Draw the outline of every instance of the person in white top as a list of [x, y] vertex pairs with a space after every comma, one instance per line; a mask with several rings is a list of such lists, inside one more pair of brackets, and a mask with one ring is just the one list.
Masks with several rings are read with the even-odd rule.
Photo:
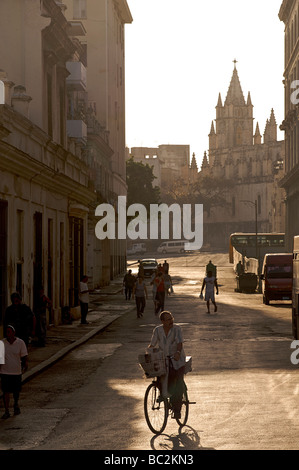
[[163, 352], [165, 357], [170, 357], [169, 362], [169, 370], [166, 376], [162, 377], [162, 393], [165, 397], [165, 384], [168, 385], [168, 391], [171, 396], [171, 402], [173, 406], [173, 418], [180, 419], [181, 415], [182, 397], [184, 390], [184, 373], [186, 358], [183, 346], [183, 338], [182, 331], [179, 325], [174, 324], [174, 318], [170, 311], [164, 311], [160, 313], [160, 318], [162, 325], [154, 328], [149, 348], [153, 348], [157, 347]]
[[79, 296], [81, 312], [81, 324], [88, 324], [87, 320], [86, 320], [88, 312], [89, 296], [89, 291], [87, 283], [88, 281], [88, 276], [84, 275], [81, 279], [80, 286], [80, 291]]
[[16, 415], [20, 413], [18, 402], [21, 389], [22, 379], [22, 373], [27, 369], [28, 365], [27, 359], [28, 355], [26, 344], [23, 340], [15, 336], [15, 328], [9, 324], [6, 329], [6, 337], [3, 341], [5, 350], [5, 363], [0, 365], [1, 386], [3, 393], [3, 397], [5, 412], [2, 418], [5, 419], [10, 417], [9, 409], [10, 395], [12, 392], [14, 400], [14, 414]]
[[210, 313], [210, 299], [213, 304], [214, 306], [214, 311], [217, 312], [217, 306], [215, 300], [215, 287], [217, 296], [219, 292], [217, 280], [213, 275], [212, 271], [208, 271], [207, 277], [204, 278], [201, 290], [201, 292], [200, 296], [202, 296], [203, 290], [205, 287], [205, 300], [207, 303], [207, 313]]

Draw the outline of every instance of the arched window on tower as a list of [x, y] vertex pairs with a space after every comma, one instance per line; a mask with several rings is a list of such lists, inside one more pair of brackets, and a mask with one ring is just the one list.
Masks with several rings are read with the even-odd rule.
[[0, 79], [0, 104], [5, 104], [5, 89], [4, 84]]

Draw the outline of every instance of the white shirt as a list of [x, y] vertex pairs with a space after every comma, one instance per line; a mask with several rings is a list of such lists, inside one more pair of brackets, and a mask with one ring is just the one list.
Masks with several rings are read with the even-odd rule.
[[216, 278], [213, 276], [211, 277], [205, 277], [206, 289], [206, 293], [211, 294], [213, 294], [214, 293], [215, 281]]
[[[174, 356], [177, 350], [178, 344], [183, 342], [183, 337], [181, 328], [177, 325], [175, 323], [169, 331], [167, 337], [162, 324], [154, 329], [151, 341], [151, 345], [154, 347], [158, 345], [159, 349], [163, 351], [165, 357], [170, 356]], [[179, 361], [173, 360], [172, 362], [173, 366], [176, 370], [185, 365], [185, 358], [186, 358], [184, 350], [182, 349], [180, 355]]]
[[80, 293], [79, 298], [81, 302], [85, 303], [89, 303], [89, 293], [87, 292], [83, 294], [81, 292], [88, 291], [88, 287], [87, 283], [81, 282], [80, 283]]
[[5, 348], [5, 364], [0, 365], [0, 373], [8, 375], [22, 375], [21, 358], [28, 355], [27, 349], [24, 341], [16, 337], [15, 341], [11, 344], [6, 338], [3, 340]]

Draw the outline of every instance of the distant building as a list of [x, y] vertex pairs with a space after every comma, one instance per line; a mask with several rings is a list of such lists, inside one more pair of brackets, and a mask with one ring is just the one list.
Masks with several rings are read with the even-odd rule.
[[209, 153], [205, 153], [198, 177], [199, 182], [206, 176], [212, 176], [222, 182], [222, 188], [219, 194], [221, 201], [218, 205], [204, 208], [204, 243], [208, 243], [213, 248], [228, 249], [229, 235], [234, 232], [256, 232], [255, 203], [257, 207], [257, 224], [259, 232], [284, 231], [284, 192], [278, 185], [278, 175], [283, 173], [284, 150], [284, 141], [277, 141], [277, 126], [273, 109], [264, 129], [263, 142], [258, 122], [253, 130], [253, 107], [250, 92], [245, 102], [237, 70], [235, 65], [224, 105], [220, 93], [216, 109], [216, 120], [212, 122], [209, 138]]
[[284, 0], [279, 11], [279, 19], [285, 23], [285, 66], [284, 75], [285, 97], [285, 116], [280, 128], [285, 131], [285, 175], [281, 182], [281, 186], [286, 190], [286, 231], [287, 247], [288, 251], [293, 251], [293, 239], [295, 235], [299, 235], [299, 114], [298, 87], [299, 73], [299, 51], [298, 47], [299, 29], [299, 0]]
[[156, 179], [153, 183], [161, 188], [172, 185], [179, 178], [187, 178], [190, 164], [190, 145], [160, 145], [156, 148], [140, 147], [132, 147], [129, 153], [129, 157], [133, 156], [135, 161], [139, 161], [150, 166], [153, 166], [153, 173]]

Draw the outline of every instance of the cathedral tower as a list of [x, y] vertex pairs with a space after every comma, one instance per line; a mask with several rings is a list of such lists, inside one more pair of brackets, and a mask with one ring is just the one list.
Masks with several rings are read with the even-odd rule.
[[239, 147], [249, 146], [253, 145], [253, 108], [250, 93], [248, 93], [247, 101], [245, 100], [238, 75], [235, 61], [235, 65], [226, 98], [223, 105], [220, 93], [216, 109], [216, 131], [213, 122], [210, 133], [210, 157], [213, 162], [216, 157], [217, 150], [229, 149]]

